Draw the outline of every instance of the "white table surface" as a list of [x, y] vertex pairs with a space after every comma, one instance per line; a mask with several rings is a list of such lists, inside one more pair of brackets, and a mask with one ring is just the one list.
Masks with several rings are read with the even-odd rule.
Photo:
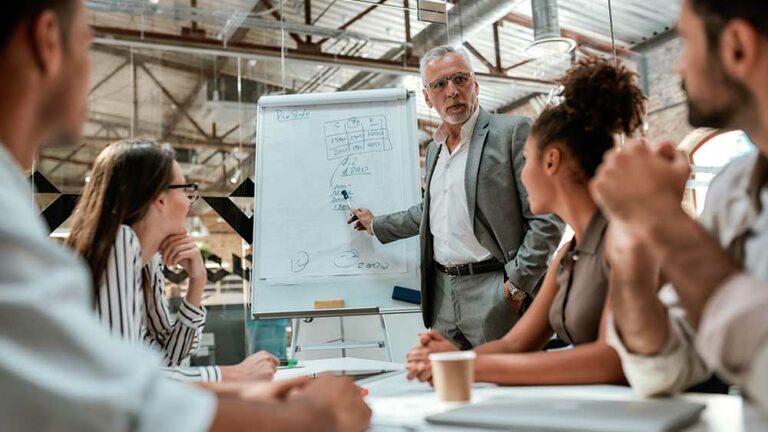
[[404, 364], [347, 357], [345, 358], [340, 358], [298, 361], [297, 367], [291, 368], [279, 368], [275, 376], [276, 380], [291, 378], [301, 376], [310, 376], [325, 372], [342, 370], [353, 371], [381, 370], [392, 371], [400, 371], [405, 369]]
[[[372, 430], [381, 432], [394, 430], [413, 431], [448, 431], [471, 430], [464, 428], [432, 426], [425, 422], [424, 417], [453, 408], [456, 404], [448, 404], [439, 402], [430, 384], [407, 381], [403, 372], [390, 374], [379, 379], [373, 378], [362, 381], [361, 385], [369, 390], [367, 401], [374, 413]], [[725, 432], [768, 431], [768, 419], [764, 418], [752, 408], [743, 403], [739, 396], [699, 394], [687, 394], [681, 398], [706, 404], [707, 407], [698, 423], [688, 428], [686, 432], [712, 431]], [[640, 400], [629, 387], [608, 385], [578, 386], [504, 387], [487, 384], [476, 384], [473, 388], [473, 403], [494, 400], [504, 397], [524, 397], [563, 398], [605, 400]]]
[[[454, 432], [471, 429], [428, 425], [424, 417], [453, 408], [458, 405], [439, 402], [433, 389], [429, 384], [406, 380], [403, 364], [350, 358], [299, 361], [300, 368], [279, 370], [275, 379], [283, 379], [301, 375], [310, 375], [332, 370], [354, 370], [393, 369], [398, 371], [359, 381], [359, 385], [369, 390], [366, 400], [373, 410], [372, 431], [381, 432], [404, 431], [450, 431]], [[701, 394], [691, 394], [682, 395], [681, 398], [705, 404], [707, 407], [698, 423], [686, 429], [685, 432], [741, 432], [768, 431], [768, 418], [763, 416], [737, 396]], [[629, 387], [608, 385], [516, 387], [502, 387], [482, 383], [473, 385], [473, 403], [494, 400], [503, 397], [527, 397], [588, 399], [597, 400], [641, 400]]]

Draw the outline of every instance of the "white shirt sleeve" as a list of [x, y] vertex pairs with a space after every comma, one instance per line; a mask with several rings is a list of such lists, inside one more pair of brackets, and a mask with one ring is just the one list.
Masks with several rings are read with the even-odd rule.
[[694, 341], [694, 334], [692, 329], [685, 318], [684, 311], [675, 301], [677, 297], [671, 285], [667, 284], [662, 289], [659, 294], [668, 310], [668, 340], [662, 351], [652, 356], [639, 355], [628, 351], [617, 331], [612, 313], [609, 317], [607, 339], [609, 345], [616, 349], [621, 359], [625, 376], [632, 387], [636, 392], [643, 396], [667, 395], [682, 392], [694, 385], [704, 381], [710, 376], [711, 372], [696, 351]]
[[752, 363], [749, 374], [746, 380], [745, 389], [747, 394], [757, 406], [764, 414], [768, 414], [768, 344], [763, 344], [756, 355]]
[[696, 341], [696, 345], [704, 360], [725, 378], [745, 388], [748, 395], [754, 398], [762, 407], [764, 411], [768, 411], [768, 320], [765, 313], [768, 308], [768, 283], [763, 282], [745, 273], [730, 276], [717, 290], [709, 300], [703, 312]]
[[[615, 348], [621, 357], [624, 373], [633, 388], [643, 395], [671, 394], [683, 391], [707, 379], [711, 372], [710, 368], [697, 350], [695, 333], [685, 317], [685, 312], [672, 285], [667, 283], [659, 292], [659, 297], [668, 309], [668, 341], [663, 350], [655, 356], [642, 356], [628, 352], [616, 330], [612, 317], [608, 327], [608, 343]], [[754, 155], [730, 163], [712, 182], [709, 189], [705, 206], [698, 220], [705, 229], [722, 243], [726, 242], [727, 232], [731, 231], [738, 225], [723, 214], [724, 203], [729, 202], [734, 190], [740, 187], [740, 178], [754, 163]]]
[[191, 383], [198, 382], [222, 382], [221, 369], [217, 366], [198, 366], [196, 367], [172, 367], [163, 369], [164, 375], [169, 378], [178, 381]]
[[0, 201], [3, 206], [0, 221], [0, 431], [151, 431], [166, 430], [205, 431], [211, 423], [215, 409], [215, 399], [210, 393], [163, 378], [158, 364], [159, 358], [143, 348], [112, 336], [100, 325], [92, 308], [90, 278], [83, 263], [67, 250], [46, 238], [47, 233], [22, 174], [0, 144]]
[[170, 312], [169, 305], [164, 293], [164, 276], [159, 255], [155, 255], [148, 265], [151, 271], [150, 279], [151, 287], [145, 291], [145, 320], [147, 327], [147, 341], [164, 353], [164, 362], [167, 367], [179, 366], [199, 348], [199, 343], [206, 320], [206, 311], [204, 307], [193, 306], [184, 299], [181, 304], [178, 312], [174, 317]]

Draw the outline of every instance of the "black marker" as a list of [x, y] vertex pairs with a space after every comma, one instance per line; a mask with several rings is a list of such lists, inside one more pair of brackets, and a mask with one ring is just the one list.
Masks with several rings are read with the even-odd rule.
[[354, 218], [351, 220], [357, 220], [357, 218], [352, 211], [353, 206], [352, 208], [351, 200], [350, 200], [348, 192], [346, 190], [342, 190], [341, 193], [344, 198], [347, 202], [349, 209], [350, 215]]

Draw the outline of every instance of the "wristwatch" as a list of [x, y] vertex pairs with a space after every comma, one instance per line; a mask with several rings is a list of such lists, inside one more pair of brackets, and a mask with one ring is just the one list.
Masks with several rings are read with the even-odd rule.
[[509, 301], [521, 306], [526, 297], [526, 293], [522, 290], [513, 285], [508, 279], [504, 285], [505, 296]]

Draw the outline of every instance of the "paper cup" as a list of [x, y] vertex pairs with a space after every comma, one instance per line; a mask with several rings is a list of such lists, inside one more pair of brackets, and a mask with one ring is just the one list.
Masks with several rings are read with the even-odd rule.
[[474, 361], [476, 357], [476, 353], [472, 351], [455, 352], [435, 353], [429, 355], [429, 359], [431, 363], [433, 381], [434, 387], [440, 400], [446, 402], [467, 402], [471, 400], [471, 391], [474, 380]]

